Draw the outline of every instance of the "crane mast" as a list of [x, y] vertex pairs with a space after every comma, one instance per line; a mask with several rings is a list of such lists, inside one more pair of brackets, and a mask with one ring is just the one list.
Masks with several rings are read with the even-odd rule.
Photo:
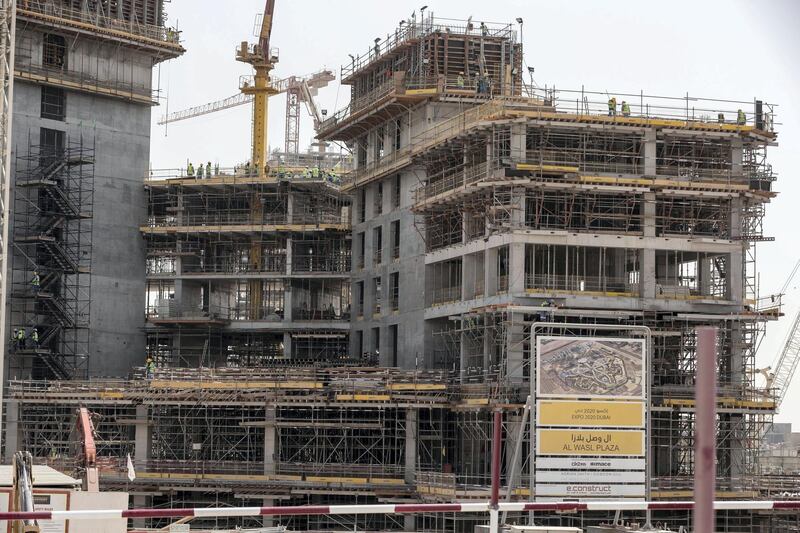
[[242, 42], [237, 50], [236, 56], [237, 60], [251, 65], [254, 70], [253, 81], [245, 80], [240, 84], [240, 91], [246, 95], [253, 95], [253, 128], [251, 162], [254, 169], [260, 175], [264, 173], [268, 157], [268, 106], [269, 96], [278, 92], [270, 83], [270, 73], [278, 60], [277, 53], [273, 53], [270, 49], [270, 40], [274, 11], [275, 0], [267, 0], [262, 20], [258, 43], [252, 45], [246, 41]]

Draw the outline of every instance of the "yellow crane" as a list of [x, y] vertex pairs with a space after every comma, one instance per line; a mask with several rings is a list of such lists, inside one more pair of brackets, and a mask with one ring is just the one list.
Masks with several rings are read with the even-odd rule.
[[269, 96], [277, 93], [277, 89], [270, 84], [270, 73], [278, 59], [277, 52], [270, 51], [270, 40], [273, 22], [275, 0], [266, 0], [265, 10], [262, 17], [258, 43], [254, 44], [243, 41], [237, 50], [236, 57], [237, 61], [243, 62], [251, 65], [255, 71], [251, 81], [247, 78], [239, 85], [242, 93], [253, 96], [253, 129], [251, 164], [258, 176], [264, 174], [268, 158], [268, 104]]

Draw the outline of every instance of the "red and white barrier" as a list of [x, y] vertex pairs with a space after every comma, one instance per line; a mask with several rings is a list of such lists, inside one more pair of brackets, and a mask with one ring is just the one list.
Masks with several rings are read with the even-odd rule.
[[[491, 510], [490, 502], [465, 502], [463, 503], [441, 504], [353, 505], [309, 506], [218, 508], [137, 509], [15, 512], [0, 512], [0, 520], [55, 520], [60, 521], [73, 519], [88, 520], [96, 519], [143, 518], [220, 517], [234, 517], [312, 515], [398, 514], [419, 513], [485, 513]], [[660, 501], [652, 502], [622, 501], [551, 502], [499, 502], [496, 511], [518, 512], [523, 511], [599, 511], [694, 510], [694, 501]], [[714, 501], [714, 510], [800, 510], [800, 501], [731, 501]]]

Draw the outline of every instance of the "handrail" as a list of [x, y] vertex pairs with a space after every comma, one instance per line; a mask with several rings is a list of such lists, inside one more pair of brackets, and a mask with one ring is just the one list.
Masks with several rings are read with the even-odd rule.
[[180, 44], [179, 32], [174, 28], [125, 20], [100, 13], [75, 9], [61, 3], [50, 0], [17, 0], [18, 15], [25, 15], [30, 13], [59, 18], [74, 22], [92, 25], [100, 28], [123, 32], [153, 40], [173, 44]]

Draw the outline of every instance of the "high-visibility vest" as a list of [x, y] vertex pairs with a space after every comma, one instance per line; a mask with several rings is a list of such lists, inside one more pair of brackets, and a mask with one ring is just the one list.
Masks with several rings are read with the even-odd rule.
[[33, 340], [38, 342], [38, 331], [36, 330], [35, 329], [32, 333], [31, 337], [32, 339]]
[[211, 165], [209, 162], [206, 166], [206, 175], [207, 177], [211, 177], [212, 175], [211, 171], [212, 169]]
[[626, 103], [622, 105], [622, 113], [625, 114], [629, 114], [630, 112], [630, 108], [629, 104]]
[[465, 84], [465, 80], [463, 76], [459, 75], [457, 79], [457, 86], [460, 88], [464, 88]]
[[192, 164], [190, 163], [189, 162], [187, 169], [187, 176], [193, 176], [194, 174], [194, 168]]
[[20, 340], [24, 340], [26, 336], [25, 331], [26, 330], [23, 329], [19, 330], [17, 337]]
[[608, 108], [611, 110], [615, 110], [616, 108], [616, 100], [615, 98], [611, 98], [608, 102]]
[[740, 124], [745, 124], [746, 122], [746, 117], [745, 113], [741, 110], [740, 109], [737, 113], [737, 123]]

